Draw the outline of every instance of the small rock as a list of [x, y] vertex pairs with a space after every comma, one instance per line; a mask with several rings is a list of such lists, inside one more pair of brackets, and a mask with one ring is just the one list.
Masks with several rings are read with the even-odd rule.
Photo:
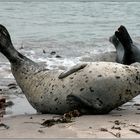
[[140, 134], [140, 131], [135, 129], [129, 129], [129, 130], [138, 134]]
[[43, 48], [43, 52], [45, 55], [46, 52]]
[[56, 58], [63, 58], [59, 55], [56, 55]]
[[7, 125], [3, 123], [0, 123], [0, 127], [6, 127], [4, 128], [8, 129], [11, 128]]
[[118, 131], [118, 133], [116, 133], [116, 137], [119, 138], [121, 137], [121, 135]]
[[7, 100], [3, 97], [0, 97], [0, 108], [3, 108], [6, 101]]
[[54, 51], [53, 51], [49, 54], [54, 55], [57, 53]]
[[100, 130], [106, 132], [107, 132], [109, 131], [105, 128], [101, 128]]
[[115, 126], [114, 126], [110, 129], [114, 129], [121, 130], [121, 127]]
[[9, 107], [14, 105], [15, 104], [11, 101], [7, 101], [4, 105], [5, 107]]
[[119, 120], [115, 120], [114, 122], [116, 125], [120, 125], [121, 124]]
[[22, 45], [19, 49], [22, 50], [20, 49], [24, 49], [24, 47]]
[[140, 106], [140, 104], [136, 103], [135, 102], [134, 106]]
[[39, 133], [44, 133], [44, 131], [42, 130], [38, 130]]

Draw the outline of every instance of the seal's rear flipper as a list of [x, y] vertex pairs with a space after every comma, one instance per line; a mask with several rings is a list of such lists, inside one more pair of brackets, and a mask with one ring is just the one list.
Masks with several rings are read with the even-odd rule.
[[10, 35], [6, 28], [2, 25], [0, 23], [0, 51], [4, 51], [4, 50], [8, 48], [6, 47], [11, 47], [12, 45], [12, 43]]
[[16, 63], [22, 60], [27, 60], [33, 63], [34, 62], [28, 59], [28, 58], [24, 56], [15, 49], [12, 43], [10, 35], [8, 31], [4, 26], [0, 24], [0, 52], [4, 54], [9, 60], [11, 63]]
[[115, 32], [116, 37], [117, 37], [124, 47], [124, 50], [126, 48], [127, 49], [131, 47], [131, 45], [133, 42], [126, 28], [122, 25], [117, 29], [119, 30]]

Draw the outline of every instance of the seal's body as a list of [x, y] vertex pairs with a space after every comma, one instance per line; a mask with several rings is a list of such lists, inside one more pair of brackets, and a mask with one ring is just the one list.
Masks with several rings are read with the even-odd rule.
[[12, 72], [17, 82], [23, 91], [31, 105], [39, 112], [46, 113], [53, 113], [60, 114], [75, 109], [77, 109], [83, 113], [88, 114], [99, 114], [106, 113], [128, 101], [134, 97], [139, 94], [140, 90], [139, 81], [139, 73], [138, 69], [132, 66], [124, 66], [120, 64], [108, 62], [95, 62], [87, 65], [83, 68], [63, 78], [58, 78], [61, 74], [61, 72], [55, 71], [41, 70], [33, 65], [29, 64], [26, 64], [18, 66], [12, 66]]
[[126, 66], [121, 64], [109, 62], [95, 62], [87, 64], [83, 64], [76, 66], [65, 72], [60, 71], [56, 71], [45, 69], [41, 67], [36, 63], [27, 58], [15, 50], [12, 44], [8, 31], [1, 25], [0, 28], [0, 51], [8, 58], [11, 63], [12, 72], [18, 84], [26, 96], [28, 100], [35, 109], [39, 112], [46, 113], [50, 113], [61, 114], [75, 109], [79, 110], [82, 114], [102, 114], [110, 112], [110, 111], [135, 97], [140, 93], [140, 70], [135, 66]]

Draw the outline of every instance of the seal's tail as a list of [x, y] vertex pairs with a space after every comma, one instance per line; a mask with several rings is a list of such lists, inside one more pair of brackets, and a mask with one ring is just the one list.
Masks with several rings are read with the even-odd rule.
[[8, 31], [4, 26], [0, 24], [0, 52], [6, 56], [9, 60], [12, 64], [13, 63], [17, 62], [17, 60], [18, 60], [24, 57], [24, 56], [17, 51], [14, 47], [12, 43], [10, 35]]
[[131, 45], [133, 42], [126, 28], [122, 25], [117, 29], [119, 30], [115, 32], [116, 37], [117, 37], [124, 47], [124, 49], [128, 49]]

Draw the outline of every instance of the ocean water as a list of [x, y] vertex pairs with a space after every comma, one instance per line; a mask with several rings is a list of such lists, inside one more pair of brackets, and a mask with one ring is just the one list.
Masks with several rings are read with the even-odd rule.
[[[78, 63], [85, 61], [93, 61], [98, 56], [103, 53], [115, 51], [114, 47], [109, 41], [109, 37], [114, 34], [115, 30], [121, 25], [125, 25], [130, 34], [135, 41], [140, 42], [140, 2], [0, 2], [0, 24], [3, 24], [8, 30], [11, 36], [14, 46], [23, 54], [27, 56], [37, 62], [45, 64], [47, 68], [48, 67], [52, 69], [65, 69]], [[10, 71], [10, 65], [8, 61], [0, 53], [0, 84], [3, 85], [9, 82], [14, 79]]]
[[[114, 47], [108, 40], [111, 35], [113, 35], [115, 30], [121, 25], [125, 25], [128, 30], [133, 38], [139, 41], [140, 37], [140, 2], [0, 2], [0, 23], [6, 26], [11, 36], [14, 46], [21, 52], [37, 62], [42, 62], [46, 63], [49, 67], [54, 68], [58, 68], [58, 65], [62, 65], [67, 67], [79, 62], [82, 57], [91, 57], [95, 54], [106, 52], [115, 51]], [[57, 53], [54, 55], [50, 55], [53, 50]], [[57, 55], [62, 57], [60, 58], [56, 58]]]

